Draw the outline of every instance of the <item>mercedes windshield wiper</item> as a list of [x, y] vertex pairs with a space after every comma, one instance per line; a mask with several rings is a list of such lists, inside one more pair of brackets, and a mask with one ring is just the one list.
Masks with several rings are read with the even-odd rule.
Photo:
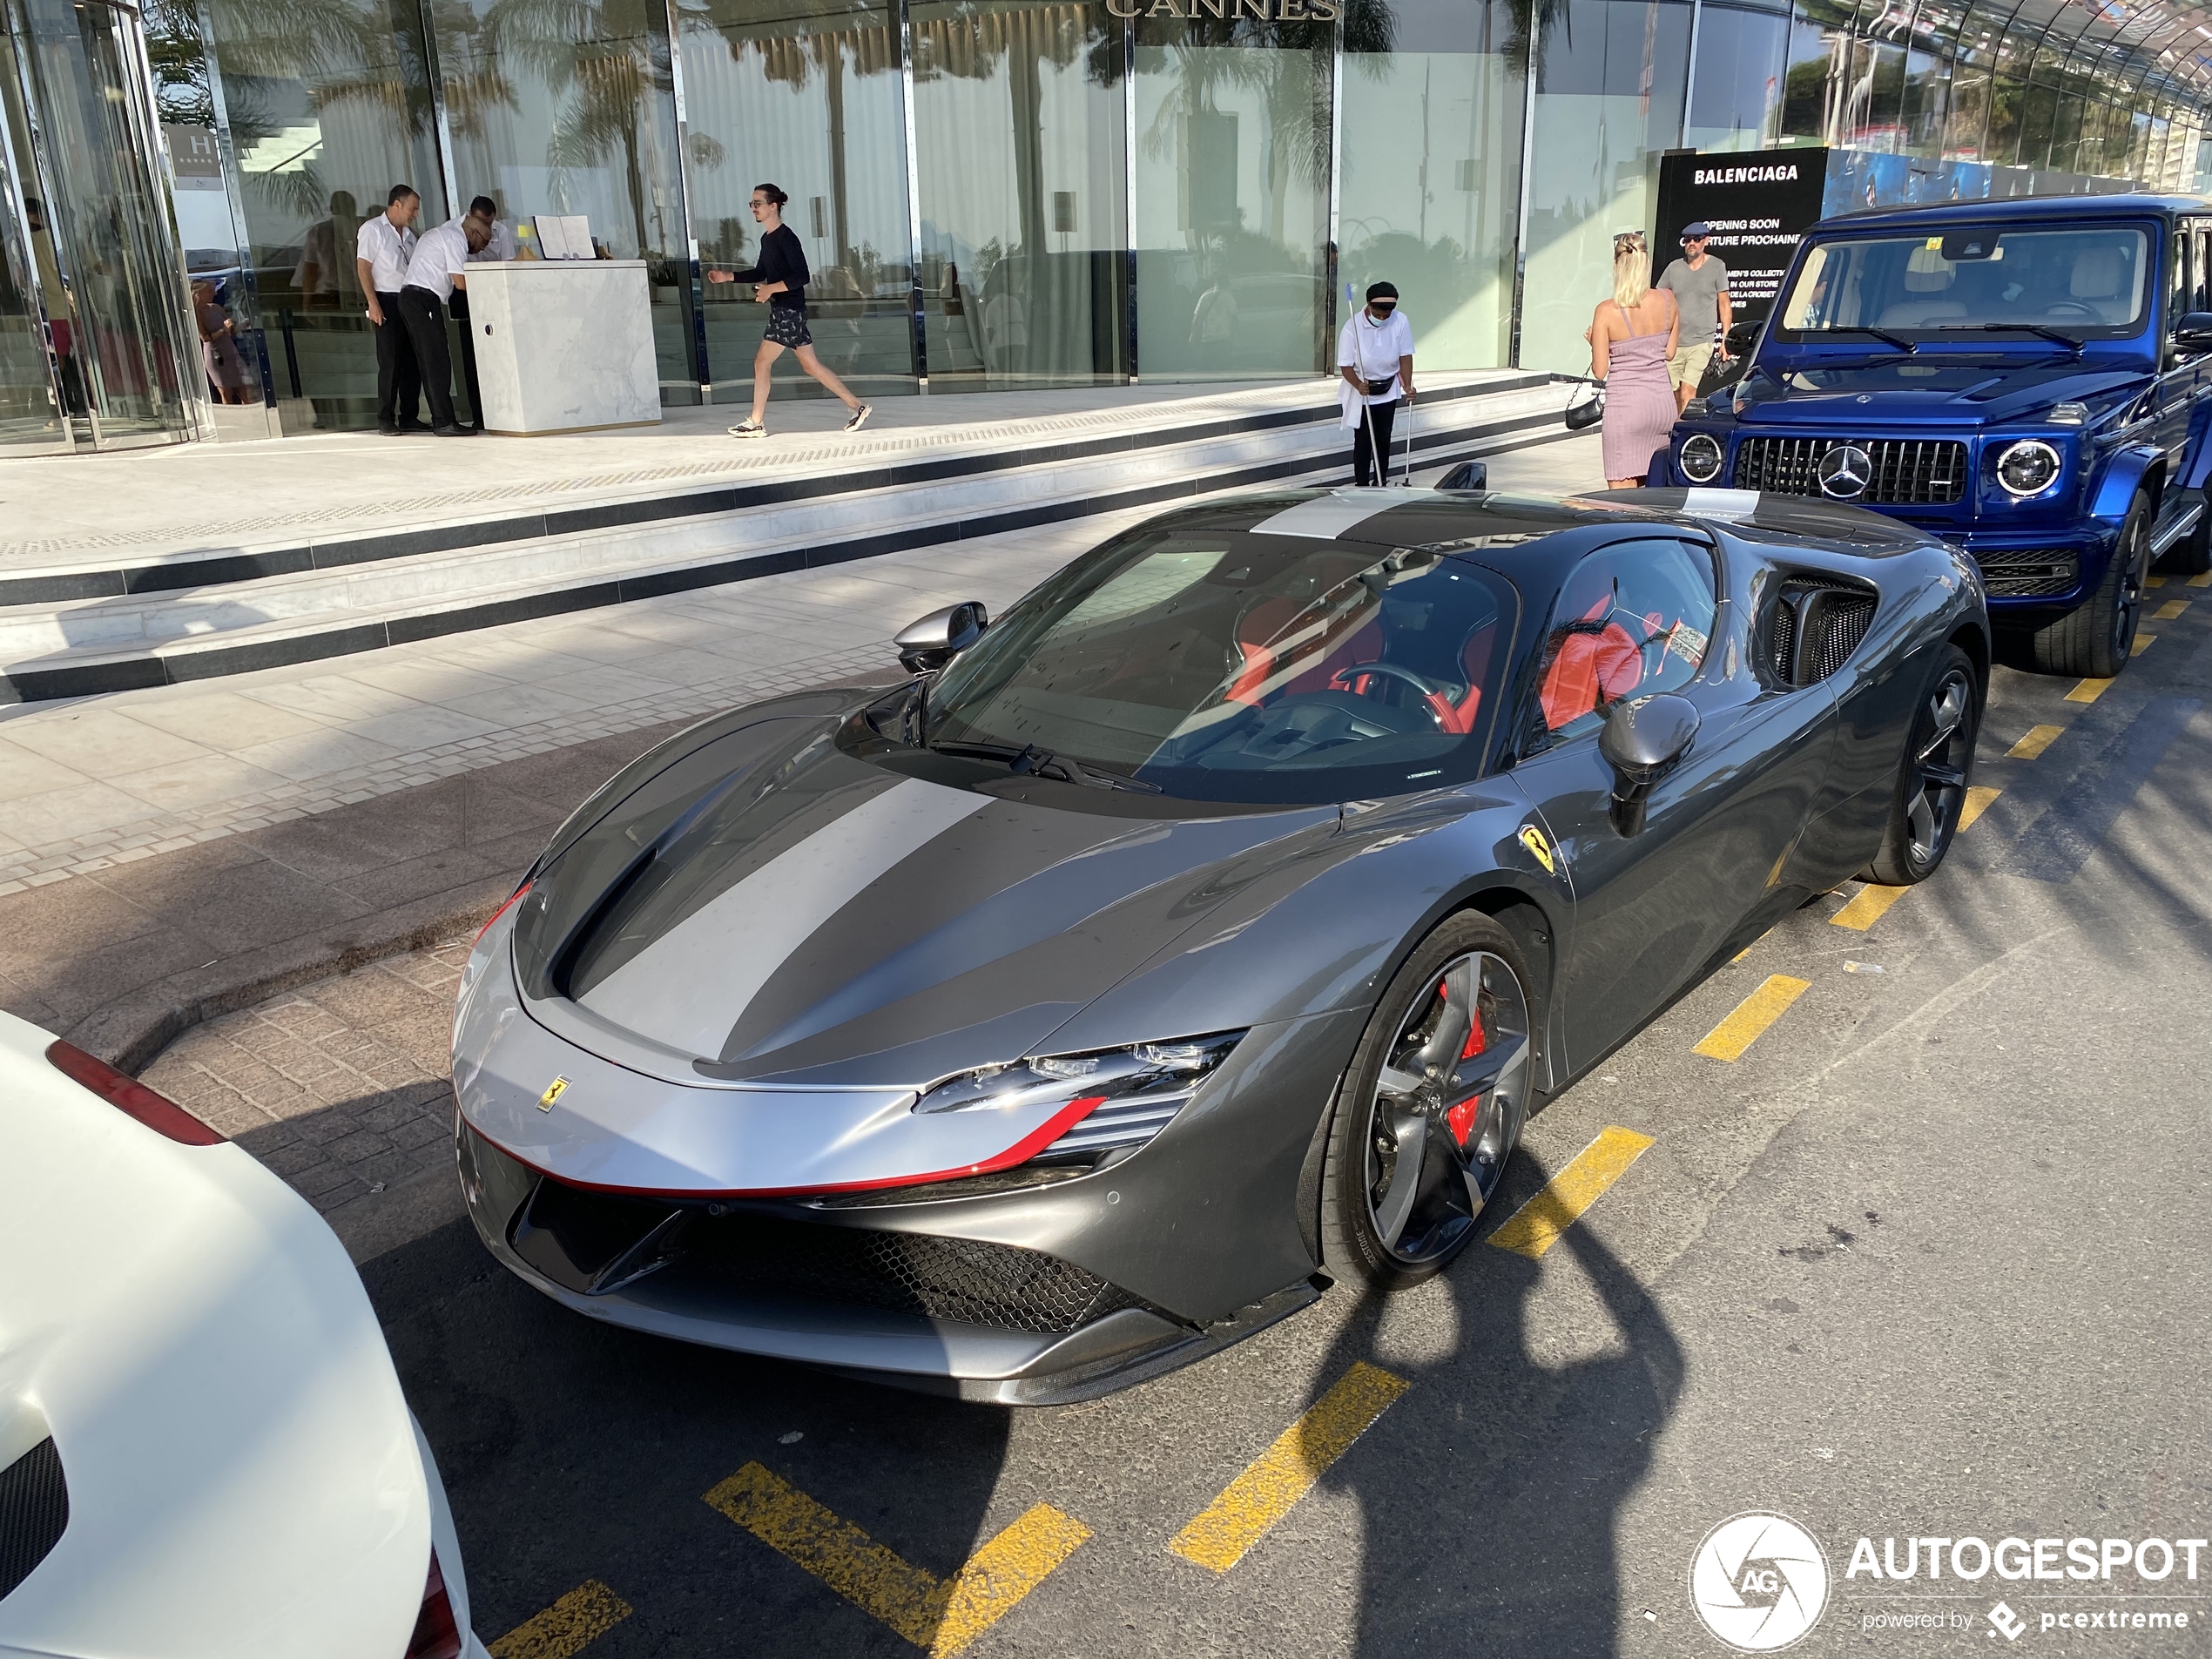
[[2084, 341], [2058, 329], [2034, 323], [1990, 322], [1979, 325], [1964, 325], [1934, 326], [1936, 332], [1946, 333], [1969, 332], [1988, 333], [2001, 332], [2023, 332], [2036, 335], [2067, 347], [2076, 355], [2081, 354], [2085, 347]]
[[1878, 327], [1861, 326], [1830, 326], [1809, 332], [1832, 334], [1858, 334], [1873, 337], [1910, 354], [1918, 352], [1918, 344], [1894, 333]]
[[1005, 762], [1015, 775], [1040, 775], [1087, 786], [1155, 793], [1162, 792], [1159, 786], [1131, 778], [1123, 774], [1088, 765], [1069, 757], [1062, 756], [1031, 745], [1018, 749], [1010, 745], [981, 742], [935, 742], [925, 745], [939, 753]]

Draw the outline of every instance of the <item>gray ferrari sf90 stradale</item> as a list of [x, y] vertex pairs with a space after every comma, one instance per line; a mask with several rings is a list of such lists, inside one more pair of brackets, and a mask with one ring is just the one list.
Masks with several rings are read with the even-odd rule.
[[641, 757], [574, 813], [481, 938], [466, 970], [454, 1039], [458, 1160], [469, 1211], [487, 1247], [515, 1274], [578, 1312], [664, 1335], [1015, 1404], [1103, 1393], [1212, 1351], [1312, 1300], [1337, 1278], [1388, 1290], [1433, 1275], [1471, 1239], [1529, 1113], [1784, 914], [1858, 873], [1898, 885], [1932, 873], [1958, 826], [1990, 663], [1983, 590], [1969, 560], [1898, 522], [1853, 509], [1723, 491], [1642, 491], [1559, 501], [1472, 493], [1370, 490], [1254, 496], [1163, 515], [1074, 562], [987, 626], [980, 605], [953, 606], [901, 636], [903, 684], [796, 693], [707, 719]]

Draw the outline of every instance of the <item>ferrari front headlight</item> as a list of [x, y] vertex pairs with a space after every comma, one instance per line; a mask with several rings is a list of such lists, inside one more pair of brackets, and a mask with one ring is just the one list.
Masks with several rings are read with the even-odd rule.
[[1085, 1160], [1145, 1143], [1163, 1130], [1228, 1056], [1245, 1033], [1235, 1031], [1079, 1054], [1042, 1056], [955, 1075], [922, 1091], [912, 1109], [921, 1114], [1087, 1106], [1032, 1162]]

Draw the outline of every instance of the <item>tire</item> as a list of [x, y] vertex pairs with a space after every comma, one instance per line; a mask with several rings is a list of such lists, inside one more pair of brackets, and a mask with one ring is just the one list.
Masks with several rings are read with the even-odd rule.
[[2150, 558], [2150, 532], [2156, 509], [2149, 493], [2139, 491], [2131, 502], [2111, 562], [2092, 596], [2073, 612], [2035, 631], [2030, 637], [2031, 656], [2038, 671], [2088, 678], [2113, 678], [2124, 667], [2132, 651]]
[[[1406, 1288], [1431, 1278], [1473, 1240], [1477, 1217], [1496, 1189], [1527, 1116], [1544, 1010], [1520, 948], [1506, 928], [1489, 916], [1470, 912], [1449, 917], [1418, 945], [1383, 994], [1349, 1065], [1332, 1116], [1321, 1190], [1321, 1232], [1325, 1267], [1333, 1276], [1386, 1291]], [[1480, 1046], [1461, 1012], [1471, 1003], [1478, 1012]], [[1418, 1150], [1414, 1163], [1406, 1161], [1409, 1142]]]
[[1978, 683], [1973, 663], [1957, 645], [1946, 645], [1917, 707], [1893, 789], [1892, 806], [1881, 846], [1865, 877], [1884, 886], [1903, 887], [1925, 880], [1939, 866], [1957, 831], [1969, 780], [1981, 711]]

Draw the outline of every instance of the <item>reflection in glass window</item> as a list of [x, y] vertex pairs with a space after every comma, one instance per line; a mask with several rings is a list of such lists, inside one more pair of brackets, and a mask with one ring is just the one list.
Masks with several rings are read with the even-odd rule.
[[[784, 221], [802, 238], [813, 280], [806, 293], [810, 330], [819, 358], [863, 398], [916, 390], [910, 320], [911, 264], [898, 40], [892, 10], [884, 0], [700, 0], [679, 9], [691, 207], [703, 262], [726, 269], [747, 268], [759, 255], [759, 231], [746, 206], [754, 185], [774, 182], [789, 196]], [[703, 312], [710, 369], [724, 399], [750, 401], [752, 363], [767, 318], [742, 284], [708, 286]], [[779, 395], [827, 396], [815, 381], [786, 372], [774, 381]]]
[[1783, 328], [1810, 333], [1873, 327], [1932, 335], [1981, 329], [1987, 325], [2033, 324], [2079, 338], [2120, 338], [2141, 329], [2150, 293], [2148, 273], [2149, 240], [2143, 231], [2128, 226], [2075, 230], [1956, 228], [1941, 234], [1824, 239], [1809, 253], [1782, 307]]
[[1709, 648], [1716, 611], [1710, 557], [1674, 541], [1642, 540], [1601, 550], [1586, 557], [1562, 587], [1546, 638], [1539, 686], [1541, 722], [1554, 743], [1597, 729], [1613, 704], [1631, 697], [1677, 691], [1695, 679]]
[[[1588, 371], [1591, 353], [1583, 334], [1596, 307], [1612, 290], [1611, 237], [1616, 231], [1650, 228], [1655, 219], [1658, 157], [1680, 142], [1691, 7], [1669, 0], [1565, 0], [1542, 30], [1523, 306], [1522, 366], [1579, 374]], [[1661, 269], [1674, 250], [1653, 250]]]
[[617, 259], [647, 260], [663, 402], [697, 402], [698, 379], [691, 346], [688, 254], [678, 172], [667, 13], [662, 7], [546, 0], [428, 0], [434, 19], [457, 190], [463, 204], [480, 193], [493, 198], [505, 223], [523, 227], [538, 213], [586, 216], [592, 237]]
[[1493, 368], [1508, 361], [1527, 44], [1507, 0], [1401, 0], [1391, 7], [1355, 6], [1347, 15], [1342, 93], [1339, 239], [1345, 296], [1337, 314], [1345, 316], [1373, 280], [1392, 280], [1415, 333], [1420, 365], [1442, 370]]
[[1112, 382], [1127, 375], [1125, 182], [1122, 169], [1121, 24], [1097, 1], [975, 5], [966, 0], [917, 0], [909, 11], [914, 31], [914, 115], [930, 391], [993, 390]]
[[1187, 799], [1284, 803], [1408, 792], [1473, 778], [1491, 725], [1519, 608], [1513, 589], [1494, 573], [1439, 553], [1248, 534], [1206, 536], [1138, 531], [1079, 561], [1020, 603], [946, 671], [928, 693], [927, 738], [941, 751], [977, 745], [1010, 756], [1028, 746]]
[[1148, 15], [1137, 21], [1136, 196], [1140, 374], [1146, 381], [1305, 376], [1323, 370], [1332, 33], [1327, 24]]
[[1779, 137], [1783, 59], [1790, 25], [1789, 0], [1751, 0], [1741, 4], [1707, 0], [1698, 40], [1698, 54], [1685, 144], [1705, 152], [1750, 150], [1771, 146]]
[[421, 229], [447, 217], [424, 55], [422, 19], [415, 0], [327, 0], [312, 6], [267, 0], [206, 0], [233, 145], [261, 314], [262, 334], [284, 430], [367, 428], [375, 424], [376, 372], [374, 340], [354, 275], [355, 237], [362, 219], [382, 211], [391, 186], [405, 182], [421, 194]]

